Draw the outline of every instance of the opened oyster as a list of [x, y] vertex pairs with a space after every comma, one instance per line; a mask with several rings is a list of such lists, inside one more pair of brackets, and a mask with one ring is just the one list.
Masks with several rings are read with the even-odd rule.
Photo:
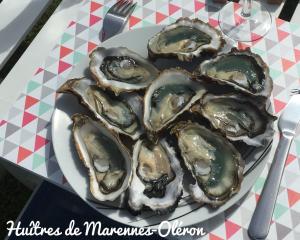
[[144, 97], [144, 126], [152, 133], [157, 133], [167, 126], [178, 116], [186, 110], [189, 109], [194, 102], [201, 98], [206, 91], [204, 87], [199, 82], [193, 81], [190, 74], [186, 71], [179, 69], [169, 69], [163, 71], [159, 76], [148, 88]]
[[142, 106], [141, 99], [135, 94], [128, 94], [117, 96], [108, 92], [103, 90], [96, 85], [94, 81], [86, 78], [82, 78], [80, 79], [73, 79], [69, 80], [61, 86], [57, 91], [61, 93], [70, 92], [74, 94], [80, 98], [81, 102], [91, 110], [99, 120], [101, 120], [105, 126], [119, 133], [121, 133], [131, 137], [132, 139], [136, 140], [143, 133], [139, 120], [142, 116], [141, 110]]
[[265, 98], [269, 97], [272, 91], [273, 87], [273, 83], [271, 78], [269, 74], [269, 69], [268, 67], [259, 55], [252, 53], [249, 48], [245, 50], [240, 50], [233, 48], [231, 52], [227, 54], [223, 54], [218, 56], [214, 59], [205, 61], [201, 63], [197, 71], [196, 70], [196, 75], [201, 75], [206, 77], [210, 80], [216, 81], [221, 84], [226, 84], [230, 85], [239, 90], [255, 96], [260, 96]]
[[203, 51], [207, 51], [215, 53], [221, 49], [225, 43], [222, 37], [220, 32], [216, 29], [198, 19], [193, 20], [186, 18], [180, 18], [174, 23], [166, 27], [160, 32], [150, 39], [148, 43], [148, 53], [151, 58], [164, 57], [176, 57], [182, 61], [191, 61], [195, 57], [199, 57]]
[[89, 170], [90, 184], [90, 191], [95, 198], [100, 201], [113, 201], [123, 193], [127, 188], [131, 179], [132, 167], [130, 155], [117, 137], [111, 132], [103, 126], [102, 126], [100, 122], [94, 121], [86, 115], [78, 114], [72, 115], [73, 125], [73, 135], [77, 151], [80, 158]]
[[182, 194], [182, 186], [183, 172], [179, 161], [176, 157], [175, 153], [171, 146], [163, 139], [155, 144], [147, 140], [140, 140], [135, 144], [133, 154], [133, 175], [129, 190], [129, 199], [128, 204], [131, 209], [136, 212], [140, 211], [144, 206], [159, 213], [165, 213], [174, 210], [177, 206], [179, 199]]
[[273, 137], [274, 132], [273, 127], [273, 122], [276, 118], [269, 114], [266, 110], [264, 105], [259, 106], [253, 99], [240, 95], [231, 94], [225, 95], [220, 95], [206, 94], [202, 99], [200, 104], [195, 104], [191, 109], [192, 112], [198, 112], [207, 119], [208, 119], [213, 127], [221, 132], [229, 139], [233, 141], [237, 141], [240, 140], [245, 142], [246, 144], [256, 146], [261, 146]]
[[171, 130], [177, 136], [178, 146], [186, 166], [196, 181], [195, 185], [190, 185], [190, 192], [195, 201], [202, 203], [206, 203], [212, 206], [219, 206], [228, 200], [234, 193], [238, 192], [243, 176], [244, 161], [242, 159], [240, 154], [230, 142], [220, 135], [194, 122], [180, 122]]
[[121, 92], [130, 92], [136, 90], [140, 90], [146, 88], [158, 75], [158, 70], [148, 61], [139, 55], [124, 47], [112, 48], [106, 49], [102, 47], [99, 47], [90, 54], [90, 70], [95, 79], [100, 86], [107, 88], [113, 91], [117, 95]]

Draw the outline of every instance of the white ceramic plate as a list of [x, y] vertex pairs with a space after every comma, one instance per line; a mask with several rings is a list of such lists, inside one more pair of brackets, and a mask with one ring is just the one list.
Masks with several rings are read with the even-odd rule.
[[[74, 190], [79, 196], [105, 216], [124, 224], [140, 227], [147, 226], [157, 227], [164, 219], [169, 221], [180, 220], [183, 222], [183, 226], [187, 226], [203, 222], [221, 213], [232, 206], [246, 194], [252, 186], [263, 169], [266, 162], [265, 156], [271, 144], [271, 142], [267, 147], [258, 149], [249, 148], [241, 150], [248, 152], [243, 155], [246, 161], [245, 176], [240, 191], [235, 195], [224, 205], [217, 209], [213, 210], [208, 207], [201, 207], [190, 198], [187, 192], [184, 192], [183, 198], [174, 212], [167, 215], [159, 216], [150, 211], [145, 212], [138, 216], [132, 216], [125, 206], [118, 206], [120, 202], [112, 202], [98, 203], [94, 200], [89, 191], [89, 184], [87, 171], [79, 160], [73, 143], [71, 129], [72, 122], [70, 117], [75, 113], [87, 111], [80, 105], [75, 97], [68, 94], [63, 94], [58, 98], [52, 121], [52, 136], [54, 148], [57, 160], [64, 175]], [[150, 38], [162, 29], [162, 26], [154, 26], [135, 30], [118, 35], [110, 39], [102, 44], [103, 47], [111, 47], [124, 46], [147, 58], [147, 43]], [[74, 68], [69, 78], [81, 77], [89, 75], [88, 68], [89, 59], [87, 58]], [[169, 60], [165, 61], [161, 60], [157, 66], [164, 67], [175, 66], [175, 62]], [[258, 163], [252, 171], [247, 171], [255, 162]], [[188, 68], [190, 64], [183, 66]]]

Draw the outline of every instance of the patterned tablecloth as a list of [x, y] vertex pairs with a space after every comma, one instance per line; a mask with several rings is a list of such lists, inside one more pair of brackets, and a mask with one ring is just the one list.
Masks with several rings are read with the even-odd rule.
[[[3, 158], [43, 176], [51, 180], [62, 184], [66, 182], [56, 160], [51, 141], [51, 117], [55, 107], [56, 95], [56, 90], [64, 81], [74, 66], [99, 44], [98, 33], [101, 28], [104, 15], [114, 1], [108, 0], [85, 0], [85, 4], [81, 8], [76, 21], [71, 21], [63, 35], [48, 57], [28, 82], [26, 87], [7, 115], [0, 120], [0, 153]], [[248, 44], [239, 44], [239, 47], [250, 46], [253, 51], [261, 55], [264, 60], [268, 63], [274, 83], [274, 89], [272, 98], [276, 114], [280, 114], [290, 97], [289, 90], [300, 86], [300, 25], [291, 24], [276, 18], [268, 35], [259, 41]], [[268, 239], [300, 239], [300, 135], [298, 130], [298, 135], [292, 145], [282, 182]], [[129, 22], [129, 28], [133, 29], [156, 24], [170, 24], [180, 17], [197, 17], [218, 28], [218, 8], [205, 6], [205, 0], [161, 0], [157, 1], [151, 0], [138, 0], [138, 5]], [[251, 191], [243, 201], [236, 205], [240, 206], [234, 211], [227, 211], [215, 221], [221, 223], [204, 238], [211, 239], [248, 239], [247, 228], [256, 203], [264, 183], [270, 163], [271, 157], [262, 174], [257, 180]], [[237, 16], [231, 16], [233, 20]]]

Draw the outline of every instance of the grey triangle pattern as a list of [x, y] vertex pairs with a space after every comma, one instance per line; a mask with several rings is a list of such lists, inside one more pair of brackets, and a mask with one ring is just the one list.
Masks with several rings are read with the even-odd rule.
[[20, 129], [19, 127], [13, 124], [9, 123], [7, 123], [6, 131], [5, 134], [5, 138], [7, 138]]
[[45, 62], [45, 68], [46, 68], [57, 62], [57, 59], [54, 58], [50, 56], [48, 57], [47, 58]]
[[292, 84], [297, 81], [297, 78], [293, 77], [294, 76], [290, 76], [286, 74], [284, 76], [286, 84], [286, 86], [290, 86]]
[[54, 149], [52, 144], [49, 144], [49, 158], [55, 157], [55, 154]]
[[75, 34], [77, 35], [81, 33], [82, 32], [87, 29], [87, 27], [81, 24], [77, 23], [76, 26]]
[[43, 79], [43, 83], [46, 83], [47, 82], [56, 76], [57, 75], [53, 73], [46, 70], [44, 72]]
[[265, 40], [266, 50], [270, 50], [272, 48], [276, 45], [278, 44], [278, 43], [272, 40], [265, 38]]
[[143, 17], [145, 18], [151, 15], [154, 11], [150, 9], [147, 8], [143, 8]]
[[57, 162], [50, 159], [50, 161], [49, 159], [46, 163], [47, 175], [49, 176], [53, 174], [54, 173], [59, 170], [59, 166]]
[[76, 37], [75, 40], [75, 49], [79, 48], [81, 46], [86, 43], [86, 40], [84, 40], [78, 37]]
[[14, 150], [14, 149], [18, 147], [16, 144], [12, 143], [11, 142], [6, 140], [7, 141], [4, 141], [3, 151], [3, 155], [5, 155], [9, 153]]
[[27, 129], [22, 129], [20, 140], [20, 142], [21, 144], [25, 142], [34, 136], [35, 134], [26, 130]]
[[147, 4], [153, 0], [143, 0], [142, 4], [143, 6]]
[[291, 229], [281, 224], [276, 222], [275, 224], [276, 224], [277, 235], [278, 239], [283, 239], [291, 230]]
[[277, 86], [273, 88], [273, 95], [276, 96], [282, 92], [285, 88], [278, 85], [275, 85]]
[[268, 60], [268, 64], [271, 65], [280, 59], [280, 57], [274, 55], [269, 53], [267, 53]]
[[293, 45], [296, 46], [300, 44], [300, 37], [298, 36], [296, 36], [292, 34], [291, 36], [292, 38]]
[[49, 122], [44, 120], [40, 118], [38, 118], [37, 129], [37, 133], [38, 133], [42, 130], [46, 128], [50, 123]]
[[300, 213], [295, 211], [291, 209], [290, 210], [291, 217], [293, 228], [294, 228], [300, 224]]
[[259, 22], [254, 21], [250, 21], [250, 29], [256, 29], [259, 25], [260, 27], [260, 22], [258, 21]]
[[18, 109], [14, 107], [13, 107], [9, 110], [8, 119], [13, 119], [14, 118], [22, 113], [23, 113], [23, 111]]
[[169, 4], [165, 1], [156, 1], [156, 9], [159, 10], [159, 9], [167, 4]]
[[183, 9], [182, 10], [182, 17], [189, 17], [194, 14], [193, 12]]
[[41, 99], [42, 99], [48, 96], [54, 92], [55, 90], [52, 89], [48, 87], [44, 86], [42, 88], [41, 95]]

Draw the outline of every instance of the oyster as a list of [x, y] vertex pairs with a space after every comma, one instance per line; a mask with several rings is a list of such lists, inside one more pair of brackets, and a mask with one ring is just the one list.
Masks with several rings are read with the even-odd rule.
[[174, 210], [182, 193], [182, 187], [183, 171], [172, 147], [168, 144], [166, 140], [162, 139], [155, 144], [147, 140], [140, 140], [135, 144], [133, 152], [133, 175], [129, 190], [129, 200], [128, 202], [129, 206], [133, 211], [138, 212], [145, 206], [159, 213], [165, 213]]
[[106, 49], [102, 47], [99, 47], [90, 54], [90, 70], [95, 79], [99, 85], [105, 88], [108, 88], [113, 91], [117, 95], [121, 92], [130, 92], [136, 90], [140, 90], [145, 88], [157, 77], [159, 73], [157, 69], [148, 61], [139, 55], [124, 47], [112, 48]]
[[186, 166], [191, 173], [196, 182], [194, 185], [190, 184], [190, 192], [195, 201], [208, 204], [215, 207], [220, 205], [227, 201], [234, 193], [238, 192], [243, 176], [244, 161], [242, 159], [240, 154], [230, 142], [220, 135], [196, 123], [188, 121], [190, 122], [179, 122], [171, 131], [176, 135], [180, 151]]
[[132, 168], [131, 159], [129, 154], [118, 138], [98, 122], [93, 120], [86, 115], [78, 114], [72, 115], [73, 125], [73, 135], [77, 152], [84, 165], [89, 169], [90, 185], [90, 191], [95, 198], [100, 201], [113, 201], [123, 193], [128, 188], [132, 173]]
[[198, 19], [192, 20], [188, 18], [180, 18], [174, 23], [165, 27], [164, 29], [149, 40], [148, 45], [148, 53], [151, 58], [162, 57], [176, 57], [182, 61], [191, 61], [195, 57], [199, 57], [203, 51], [218, 52], [223, 46], [225, 42], [220, 32], [216, 29]]
[[196, 104], [191, 108], [191, 112], [196, 112], [200, 114], [210, 121], [212, 127], [218, 130], [222, 133], [229, 139], [233, 141], [241, 140], [242, 141], [249, 145], [258, 146], [262, 146], [272, 138], [274, 133], [273, 123], [276, 118], [267, 112], [264, 105], [260, 105], [252, 99], [248, 97], [237, 94], [218, 95], [206, 94], [202, 99], [200, 104]]
[[269, 97], [272, 91], [273, 87], [273, 83], [271, 78], [269, 74], [269, 68], [259, 55], [252, 53], [249, 48], [245, 50], [240, 50], [233, 48], [230, 53], [222, 54], [211, 60], [204, 61], [198, 68], [195, 74], [204, 76], [210, 80], [216, 81], [221, 84], [226, 84], [230, 85], [239, 90], [251, 95], [264, 97], [265, 98]]
[[143, 132], [139, 120], [142, 116], [141, 110], [142, 106], [141, 99], [137, 95], [133, 94], [128, 94], [117, 96], [108, 92], [103, 90], [96, 85], [94, 81], [86, 78], [82, 78], [78, 79], [73, 79], [69, 80], [62, 85], [57, 91], [61, 93], [70, 92], [74, 94], [80, 98], [81, 102], [91, 110], [98, 119], [102, 121], [104, 125], [110, 129], [122, 134], [129, 136], [134, 140], [138, 139]]
[[186, 110], [197, 100], [201, 98], [206, 91], [203, 85], [198, 82], [192, 80], [191, 75], [187, 71], [179, 69], [169, 69], [163, 71], [159, 76], [148, 88], [144, 97], [144, 126], [152, 133], [157, 133], [167, 126], [178, 116]]

